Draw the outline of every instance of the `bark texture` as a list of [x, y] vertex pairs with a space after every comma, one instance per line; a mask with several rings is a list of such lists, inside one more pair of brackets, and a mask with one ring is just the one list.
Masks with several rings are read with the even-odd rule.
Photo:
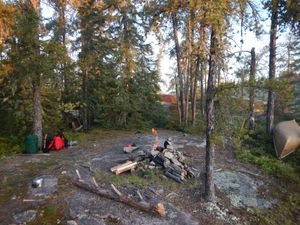
[[38, 138], [38, 143], [39, 149], [42, 145], [42, 102], [41, 98], [40, 81], [39, 74], [37, 74], [37, 77], [35, 77], [32, 83], [33, 87], [33, 132]]
[[195, 70], [193, 86], [192, 99], [192, 125], [195, 126], [196, 124], [196, 111], [197, 109], [196, 104], [197, 106], [196, 102], [196, 98], [197, 86], [199, 75], [200, 58], [198, 55], [196, 62], [196, 66]]
[[[41, 86], [41, 75], [38, 70], [37, 70], [32, 79], [33, 97], [33, 132], [38, 138], [38, 145], [40, 149], [42, 145], [43, 134], [42, 136], [42, 107]], [[40, 1], [37, 0], [33, 1], [34, 0], [30, 1], [31, 5], [35, 11], [38, 16], [40, 15]], [[35, 54], [37, 58], [40, 54], [39, 35], [37, 32], [35, 35]], [[38, 28], [37, 31], [39, 30]]]
[[180, 113], [179, 113], [181, 117], [180, 121], [183, 122], [184, 122], [186, 117], [185, 114], [185, 103], [183, 85], [183, 79], [181, 65], [180, 63], [181, 59], [180, 47], [178, 37], [178, 25], [177, 16], [175, 12], [173, 12], [172, 15], [173, 34], [174, 38], [176, 55], [177, 61], [178, 79], [179, 80], [178, 85], [179, 83], [179, 97], [180, 109]]
[[[277, 33], [278, 17], [278, 13], [279, 1], [277, 0], [273, 0], [272, 3], [271, 27], [270, 36], [270, 44], [269, 65], [269, 80], [271, 85], [275, 78], [276, 68], [276, 37]], [[274, 92], [271, 86], [268, 93], [267, 115], [266, 119], [267, 129], [266, 127], [267, 133], [269, 133], [270, 134], [272, 130], [274, 118], [275, 97], [275, 96]]]
[[210, 55], [209, 62], [209, 69], [207, 89], [206, 104], [207, 127], [206, 130], [207, 137], [206, 138], [206, 154], [205, 177], [205, 197], [207, 201], [214, 202], [215, 200], [215, 192], [213, 178], [214, 174], [213, 170], [214, 166], [215, 150], [215, 145], [213, 139], [215, 126], [214, 103], [214, 95], [216, 86], [217, 70], [217, 61], [218, 45], [219, 45], [216, 31], [212, 26], [211, 37]]
[[249, 128], [250, 130], [254, 129], [255, 125], [254, 105], [255, 97], [255, 88], [253, 87], [254, 81], [255, 83], [256, 67], [256, 61], [255, 48], [252, 48], [251, 51], [251, 64], [249, 82], [250, 80], [250, 87], [249, 104]]

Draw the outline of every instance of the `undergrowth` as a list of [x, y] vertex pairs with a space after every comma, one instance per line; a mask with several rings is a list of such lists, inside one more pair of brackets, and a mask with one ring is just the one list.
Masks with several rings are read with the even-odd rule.
[[10, 155], [23, 152], [24, 151], [24, 147], [23, 140], [20, 140], [20, 138], [10, 136], [12, 137], [0, 137], [0, 157], [4, 155]]
[[276, 158], [273, 146], [272, 136], [265, 133], [263, 125], [254, 131], [250, 132], [243, 130], [240, 136], [235, 139], [236, 154], [238, 159], [243, 162], [249, 163], [257, 166], [267, 173], [276, 178], [278, 182], [277, 185], [269, 187], [273, 198], [278, 200], [277, 204], [271, 210], [267, 209], [253, 209], [253, 224], [283, 224], [288, 225], [297, 224], [297, 220], [299, 219], [300, 203], [300, 192], [299, 188], [300, 182], [300, 148], [282, 160]]
[[278, 160], [275, 155], [275, 151], [273, 149], [273, 144], [272, 137], [266, 133], [262, 127], [257, 127], [256, 131], [250, 132], [244, 131], [240, 140], [235, 144], [236, 148], [237, 158], [242, 161], [256, 165], [269, 174], [273, 175], [275, 177], [285, 181], [293, 183], [300, 184], [300, 153], [299, 149], [297, 150], [288, 157], [282, 160]]

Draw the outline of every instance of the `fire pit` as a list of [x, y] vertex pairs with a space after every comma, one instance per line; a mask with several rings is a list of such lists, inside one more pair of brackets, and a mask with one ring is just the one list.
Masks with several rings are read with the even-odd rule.
[[175, 148], [170, 137], [166, 141], [165, 139], [163, 146], [159, 146], [159, 138], [158, 133], [156, 129], [152, 128], [152, 133], [155, 138], [155, 142], [150, 146], [137, 146], [134, 144], [124, 147], [124, 153], [134, 153], [132, 159], [122, 164], [115, 166], [111, 168], [111, 172], [112, 172], [118, 175], [124, 172], [129, 171], [133, 172], [139, 164], [143, 164], [144, 169], [151, 169], [158, 168], [164, 170], [164, 174], [168, 177], [182, 184], [186, 179], [196, 177], [193, 171], [185, 162], [185, 157], [183, 153]]

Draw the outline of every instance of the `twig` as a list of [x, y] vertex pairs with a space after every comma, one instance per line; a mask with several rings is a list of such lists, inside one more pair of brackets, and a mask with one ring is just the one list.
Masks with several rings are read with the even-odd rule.
[[92, 177], [93, 182], [98, 189], [99, 186], [94, 177]]
[[122, 196], [122, 194], [112, 183], [111, 186], [113, 190], [118, 196]]
[[76, 171], [79, 181], [83, 181], [81, 178], [81, 176], [77, 168]]
[[141, 201], [145, 201], [144, 200], [140, 192], [139, 191], [138, 189], [137, 192], [137, 193]]

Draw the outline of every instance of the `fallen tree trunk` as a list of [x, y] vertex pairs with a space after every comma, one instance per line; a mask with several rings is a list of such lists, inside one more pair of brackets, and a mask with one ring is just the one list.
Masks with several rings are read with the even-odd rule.
[[123, 194], [119, 191], [112, 184], [113, 191], [105, 189], [101, 189], [91, 186], [86, 183], [79, 181], [75, 181], [73, 184], [77, 187], [98, 195], [115, 201], [124, 203], [125, 204], [133, 207], [143, 211], [153, 213], [162, 217], [164, 217], [166, 213], [164, 205], [161, 203], [151, 204], [147, 202], [143, 201], [138, 201], [129, 197], [128, 196]]

